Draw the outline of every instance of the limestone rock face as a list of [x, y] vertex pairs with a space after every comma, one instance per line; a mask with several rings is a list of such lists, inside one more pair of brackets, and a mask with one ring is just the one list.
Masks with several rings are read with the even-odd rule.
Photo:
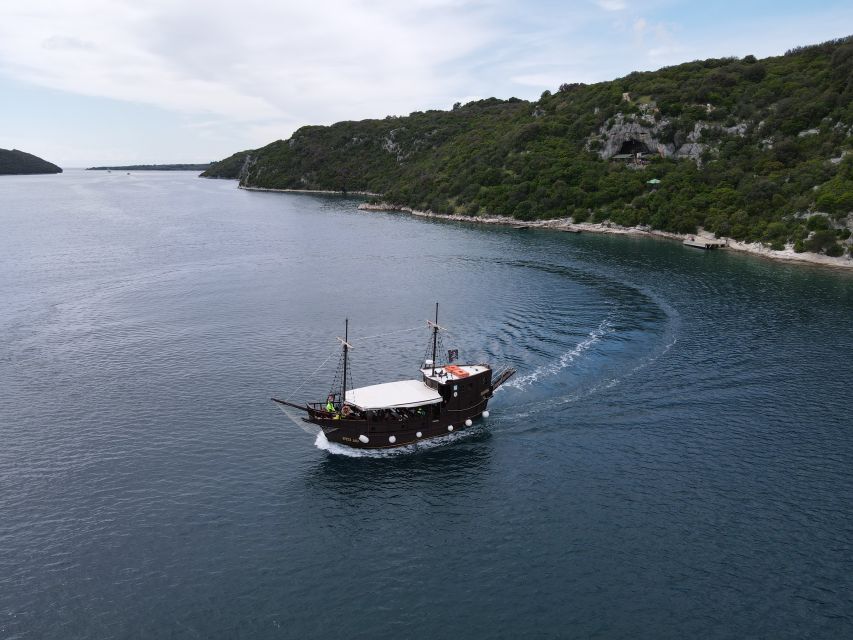
[[690, 159], [698, 163], [701, 163], [701, 156], [707, 148], [707, 145], [696, 142], [687, 142], [677, 149], [674, 156], [679, 159]]
[[[598, 154], [602, 159], [607, 160], [621, 153], [635, 153], [639, 151], [649, 154], [655, 154], [666, 158], [689, 159], [699, 164], [704, 153], [709, 149], [715, 150], [707, 144], [701, 141], [703, 131], [715, 126], [701, 121], [696, 122], [692, 130], [682, 137], [684, 143], [677, 147], [672, 143], [665, 143], [660, 139], [664, 130], [671, 122], [664, 117], [655, 121], [645, 118], [638, 119], [633, 116], [625, 116], [619, 112], [611, 121], [600, 128], [598, 132], [588, 139], [587, 148], [593, 148], [593, 142], [599, 146]], [[744, 136], [749, 125], [745, 122], [729, 127], [716, 127], [727, 135]]]
[[605, 125], [600, 130], [600, 134], [605, 137], [604, 144], [598, 155], [603, 159], [608, 159], [620, 153], [626, 143], [640, 143], [646, 147], [649, 153], [658, 153], [667, 156], [671, 154], [664, 144], [657, 139], [662, 125], [657, 124], [651, 127], [639, 123], [635, 121], [626, 121], [623, 115], [619, 114], [614, 117], [614, 122], [609, 129]]
[[241, 181], [245, 179], [253, 165], [254, 165], [256, 161], [251, 154], [247, 154], [244, 161], [239, 173], [238, 178]]

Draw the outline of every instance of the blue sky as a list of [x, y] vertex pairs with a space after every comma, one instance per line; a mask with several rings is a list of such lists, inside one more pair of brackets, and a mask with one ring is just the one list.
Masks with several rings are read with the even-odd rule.
[[565, 82], [593, 82], [705, 57], [779, 55], [789, 48], [853, 34], [853, 2], [814, 0], [810, 2], [775, 1], [581, 0], [575, 2], [488, 0], [315, 0], [311, 3], [261, 0], [44, 0], [28, 3], [0, 2], [0, 148], [20, 148], [67, 167], [124, 163], [206, 162], [287, 137], [299, 126], [407, 113], [490, 96], [532, 98]]

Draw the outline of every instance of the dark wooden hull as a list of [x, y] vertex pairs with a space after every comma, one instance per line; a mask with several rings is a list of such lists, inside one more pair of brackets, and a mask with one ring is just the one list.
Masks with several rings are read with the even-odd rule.
[[331, 442], [359, 449], [375, 449], [400, 447], [470, 428], [465, 422], [479, 418], [486, 409], [493, 392], [491, 367], [480, 365], [483, 369], [481, 373], [460, 379], [440, 381], [424, 375], [424, 383], [438, 391], [442, 398], [441, 403], [403, 411], [368, 411], [354, 419], [341, 418], [335, 419], [316, 404], [309, 410], [307, 420], [321, 427], [327, 439]]
[[[415, 416], [406, 420], [391, 419], [387, 420], [360, 419], [356, 420], [332, 419], [311, 414], [306, 420], [319, 426], [329, 441], [357, 449], [373, 449], [394, 448], [408, 445], [472, 428], [476, 419], [480, 418], [487, 407], [488, 399], [483, 400], [466, 411], [457, 411], [441, 410], [437, 419], [431, 416]], [[472, 421], [471, 427], [466, 425], [466, 421]]]

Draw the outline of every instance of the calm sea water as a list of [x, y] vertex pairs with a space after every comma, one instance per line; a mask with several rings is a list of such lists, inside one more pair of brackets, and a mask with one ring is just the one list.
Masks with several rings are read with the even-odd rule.
[[[185, 173], [66, 173], [55, 177], [0, 177], [0, 638], [565, 638], [837, 638], [853, 636], [853, 274], [774, 263], [724, 252], [701, 253], [665, 241], [491, 228], [418, 220], [401, 214], [358, 212], [355, 199], [244, 192], [229, 181], [206, 181]], [[423, 323], [439, 300], [446, 348], [458, 347], [465, 359], [515, 365], [520, 373], [493, 399], [492, 416], [472, 432], [431, 447], [378, 457], [354, 457], [325, 449], [267, 400], [272, 394], [298, 400], [323, 398], [337, 358], [315, 376], [349, 317], [356, 385], [414, 376], [428, 339]]]

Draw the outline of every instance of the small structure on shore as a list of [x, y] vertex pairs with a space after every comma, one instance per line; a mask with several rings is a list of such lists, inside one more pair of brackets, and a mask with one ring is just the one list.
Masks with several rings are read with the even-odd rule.
[[690, 236], [683, 241], [683, 245], [686, 246], [708, 250], [725, 247], [727, 244], [724, 239], [701, 237]]

